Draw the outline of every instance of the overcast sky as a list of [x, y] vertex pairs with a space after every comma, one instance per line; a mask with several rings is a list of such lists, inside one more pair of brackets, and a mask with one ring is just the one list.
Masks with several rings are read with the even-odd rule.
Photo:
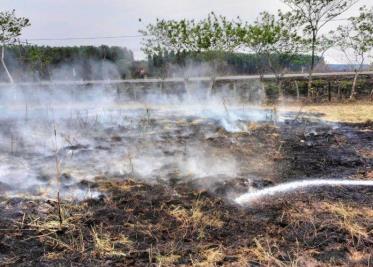
[[[132, 50], [138, 59], [144, 57], [140, 49], [141, 38], [137, 37], [87, 40], [32, 40], [36, 39], [53, 39], [112, 36], [139, 36], [138, 30], [144, 28], [149, 22], [154, 22], [157, 17], [169, 19], [192, 18], [196, 19], [205, 17], [209, 12], [213, 11], [231, 18], [238, 16], [249, 21], [253, 21], [261, 11], [267, 11], [274, 12], [278, 9], [287, 7], [279, 0], [162, 0], [35, 0], [0, 0], [0, 10], [7, 10], [15, 9], [18, 16], [25, 16], [31, 19], [32, 26], [24, 31], [22, 38], [27, 39], [32, 43], [57, 46], [66, 45], [98, 45], [102, 44], [124, 46]], [[337, 51], [330, 51], [327, 56], [327, 62], [332, 63], [341, 63], [345, 61]], [[356, 14], [359, 6], [364, 5], [372, 5], [372, 0], [361, 0], [357, 6], [341, 16], [342, 19]], [[335, 23], [328, 28], [335, 28]]]

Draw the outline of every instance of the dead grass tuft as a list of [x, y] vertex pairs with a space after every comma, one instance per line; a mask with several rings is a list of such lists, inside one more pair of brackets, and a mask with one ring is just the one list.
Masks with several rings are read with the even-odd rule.
[[217, 266], [218, 263], [223, 260], [225, 256], [221, 247], [217, 248], [201, 248], [200, 250], [200, 254], [201, 260], [197, 261], [193, 261], [193, 266], [200, 267], [204, 267]]
[[171, 254], [167, 255], [158, 255], [156, 258], [157, 262], [159, 267], [166, 266], [175, 266], [181, 257], [182, 256], [174, 254]]
[[122, 235], [121, 235], [115, 239], [112, 239], [109, 234], [104, 233], [103, 234], [102, 229], [98, 229], [97, 227], [93, 227], [91, 232], [94, 243], [94, 249], [95, 247], [94, 253], [95, 253], [99, 256], [110, 256], [121, 257], [126, 256], [126, 253], [121, 249], [116, 248], [117, 245], [126, 246], [127, 246], [131, 245], [131, 241], [126, 237]]
[[249, 256], [252, 260], [252, 261], [257, 262], [262, 265], [271, 266], [288, 266], [276, 258], [277, 256], [278, 249], [277, 245], [274, 243], [273, 245], [268, 239], [264, 240], [258, 239], [254, 239], [255, 246], [246, 250]]
[[358, 245], [362, 239], [368, 239], [373, 232], [367, 228], [366, 223], [373, 219], [373, 210], [366, 208], [362, 207], [356, 208], [345, 205], [342, 203], [333, 204], [331, 203], [325, 203], [321, 206], [327, 211], [337, 217], [337, 224], [341, 230], [348, 232], [352, 240], [357, 239]]
[[51, 252], [47, 252], [46, 255], [45, 253], [41, 259], [43, 261], [57, 261], [63, 259], [64, 257], [63, 253]]
[[198, 238], [202, 240], [205, 236], [205, 229], [208, 227], [219, 229], [223, 227], [224, 222], [218, 218], [220, 217], [215, 213], [208, 214], [202, 210], [204, 205], [203, 201], [197, 200], [193, 205], [191, 209], [187, 209], [181, 206], [172, 207], [167, 213], [181, 223], [182, 228], [186, 229], [186, 234], [188, 230], [198, 233]]

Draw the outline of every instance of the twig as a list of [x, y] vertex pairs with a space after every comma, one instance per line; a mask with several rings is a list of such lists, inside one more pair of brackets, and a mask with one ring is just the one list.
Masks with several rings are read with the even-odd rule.
[[35, 231], [35, 229], [19, 229], [13, 228], [15, 229], [0, 229], [0, 231]]
[[229, 113], [228, 109], [226, 105], [226, 100], [224, 97], [222, 102], [227, 115], [227, 117], [229, 117]]
[[306, 106], [306, 102], [303, 102], [293, 121], [297, 121], [299, 117], [302, 112], [303, 108]]
[[60, 194], [58, 191], [57, 196], [57, 205], [59, 220], [60, 225], [60, 229], [62, 229], [63, 220], [61, 211], [60, 198]]
[[131, 170], [131, 175], [133, 179], [134, 173], [134, 168], [132, 160], [132, 157], [130, 153], [128, 153], [128, 157]]

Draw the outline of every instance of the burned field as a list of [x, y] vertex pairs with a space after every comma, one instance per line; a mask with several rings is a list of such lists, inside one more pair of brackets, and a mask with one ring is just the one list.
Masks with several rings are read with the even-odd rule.
[[247, 193], [293, 181], [321, 179], [331, 179], [373, 181], [373, 123], [357, 124], [329, 123], [305, 114], [279, 114], [274, 110], [233, 103], [223, 98], [200, 105], [193, 101], [182, 105], [159, 105], [110, 103], [100, 100], [99, 106], [108, 105], [106, 109], [80, 108], [71, 113], [73, 105], [67, 109], [40, 109], [36, 106], [28, 107], [27, 112], [14, 112], [8, 107], [7, 118], [23, 113], [12, 120], [1, 118], [1, 154], [2, 158], [0, 192], [0, 262], [4, 265], [28, 266], [32, 265], [45, 266], [71, 265], [76, 266], [172, 266], [177, 265], [192, 266], [289, 266], [359, 266], [373, 264], [373, 186], [328, 186], [305, 188], [274, 195], [268, 195], [242, 205], [235, 203], [236, 198]]

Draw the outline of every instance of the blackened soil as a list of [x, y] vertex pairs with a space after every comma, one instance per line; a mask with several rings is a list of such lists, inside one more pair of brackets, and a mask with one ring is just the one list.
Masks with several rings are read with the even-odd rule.
[[108, 180], [103, 177], [97, 179], [95, 185], [104, 193], [102, 197], [77, 203], [51, 200], [30, 200], [22, 198], [1, 198], [0, 203], [0, 265], [9, 266], [286, 266], [367, 266], [373, 264], [373, 188], [365, 187], [329, 187], [310, 190], [263, 200], [249, 207], [238, 207], [225, 198], [230, 194], [245, 192], [250, 186], [261, 188], [282, 182], [299, 179], [327, 178], [373, 179], [372, 165], [373, 125], [331, 125], [307, 122], [288, 122], [280, 125], [251, 125], [249, 134], [232, 134], [217, 128], [217, 134], [205, 140], [208, 145], [231, 152], [238, 160], [247, 162], [247, 169], [240, 170], [240, 176], [232, 180], [216, 182], [208, 188], [202, 187], [195, 181], [178, 181], [151, 185], [125, 178]]

